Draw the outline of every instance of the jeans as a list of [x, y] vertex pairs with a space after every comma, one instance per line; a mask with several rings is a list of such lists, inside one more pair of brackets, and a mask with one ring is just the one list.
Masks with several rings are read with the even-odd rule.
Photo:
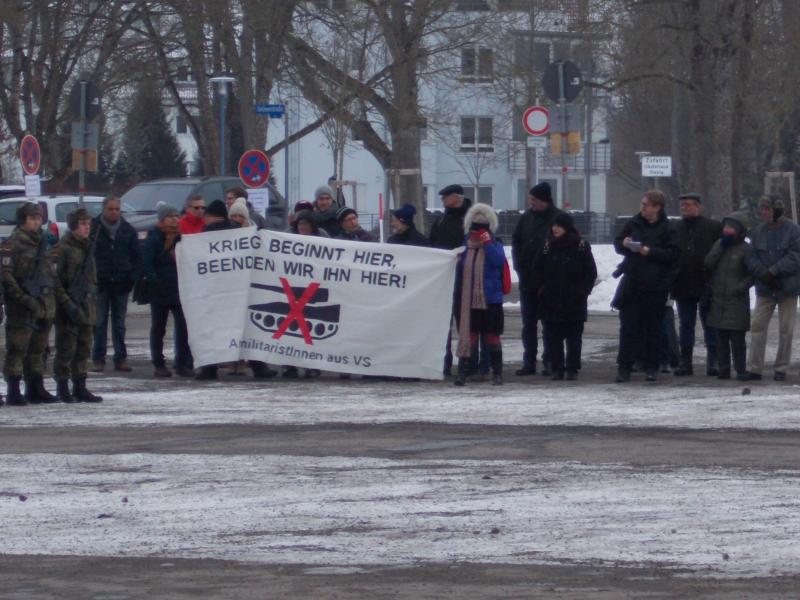
[[126, 326], [125, 325], [129, 293], [115, 293], [113, 287], [98, 287], [96, 299], [97, 307], [97, 322], [94, 328], [94, 339], [92, 357], [93, 361], [105, 362], [107, 350], [107, 334], [109, 311], [111, 315], [111, 324], [114, 353], [113, 360], [115, 364], [123, 363], [127, 358], [127, 351], [125, 343]]
[[647, 372], [658, 372], [662, 346], [663, 326], [663, 318], [667, 296], [667, 291], [646, 291], [636, 290], [630, 299], [620, 311], [620, 328], [619, 349], [617, 361], [619, 368], [631, 370], [637, 357], [641, 359]]
[[191, 369], [193, 365], [193, 360], [188, 342], [188, 331], [181, 305], [168, 305], [151, 303], [150, 353], [153, 365], [157, 367], [165, 367], [165, 361], [163, 353], [163, 344], [169, 313], [172, 312], [174, 321], [175, 347], [175, 364], [177, 368], [186, 368]]
[[709, 361], [715, 360], [717, 353], [717, 338], [715, 330], [705, 324], [711, 306], [701, 303], [699, 298], [683, 299], [676, 301], [679, 320], [679, 335], [681, 359], [691, 363], [695, 341], [695, 332], [698, 309]]

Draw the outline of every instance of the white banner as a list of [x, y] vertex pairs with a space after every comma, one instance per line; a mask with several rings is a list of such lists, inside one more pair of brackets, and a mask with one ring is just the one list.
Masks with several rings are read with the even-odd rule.
[[177, 247], [180, 298], [189, 330], [189, 340], [196, 366], [246, 359], [345, 373], [441, 379], [443, 354], [451, 316], [456, 252], [424, 248], [337, 240], [246, 228], [184, 236]]

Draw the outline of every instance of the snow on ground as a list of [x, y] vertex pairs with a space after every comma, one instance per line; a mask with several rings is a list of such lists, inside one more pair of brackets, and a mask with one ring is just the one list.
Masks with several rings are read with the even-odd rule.
[[421, 562], [465, 561], [520, 564], [576, 562], [643, 565], [653, 562], [696, 570], [705, 575], [754, 576], [800, 572], [800, 471], [763, 473], [757, 470], [676, 468], [649, 472], [618, 464], [588, 466], [567, 462], [536, 464], [509, 461], [409, 460], [334, 457], [169, 455], [133, 454], [110, 456], [6, 455], [0, 505], [4, 519], [0, 553], [24, 554], [181, 557], [317, 565], [406, 565]]
[[177, 380], [161, 381], [157, 392], [152, 381], [103, 378], [95, 379], [93, 388], [107, 400], [98, 406], [57, 404], [0, 411], [0, 427], [169, 426], [200, 424], [301, 424], [340, 423], [373, 424], [407, 422], [454, 423], [500, 425], [665, 427], [707, 429], [728, 428], [800, 430], [800, 413], [797, 400], [800, 385], [751, 384], [752, 394], [741, 395], [742, 386], [732, 382], [713, 387], [628, 384], [551, 383], [506, 385], [499, 388], [482, 383], [456, 389], [451, 382], [396, 383], [375, 381], [301, 380], [223, 382], [191, 387]]

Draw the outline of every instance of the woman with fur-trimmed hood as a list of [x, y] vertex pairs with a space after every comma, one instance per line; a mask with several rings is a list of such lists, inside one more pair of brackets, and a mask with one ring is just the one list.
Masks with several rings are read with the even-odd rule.
[[494, 235], [498, 225], [496, 213], [489, 205], [477, 203], [466, 212], [464, 223], [465, 239], [464, 250], [459, 259], [456, 276], [456, 296], [455, 311], [459, 333], [457, 354], [459, 358], [458, 369], [455, 385], [463, 386], [469, 371], [470, 357], [477, 355], [479, 338], [482, 334], [491, 359], [494, 385], [502, 384], [502, 354], [501, 337], [504, 325], [503, 302], [503, 271], [506, 258], [502, 244]]

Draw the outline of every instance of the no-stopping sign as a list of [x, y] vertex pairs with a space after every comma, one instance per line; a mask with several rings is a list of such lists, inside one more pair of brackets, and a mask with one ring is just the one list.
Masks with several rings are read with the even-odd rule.
[[544, 135], [549, 131], [550, 123], [550, 117], [549, 110], [542, 106], [532, 106], [527, 109], [523, 115], [523, 127], [530, 135], [539, 136]]
[[244, 182], [247, 187], [254, 188], [260, 187], [266, 184], [268, 179], [270, 168], [269, 159], [262, 150], [247, 150], [241, 157], [239, 163], [238, 168], [240, 179]]

